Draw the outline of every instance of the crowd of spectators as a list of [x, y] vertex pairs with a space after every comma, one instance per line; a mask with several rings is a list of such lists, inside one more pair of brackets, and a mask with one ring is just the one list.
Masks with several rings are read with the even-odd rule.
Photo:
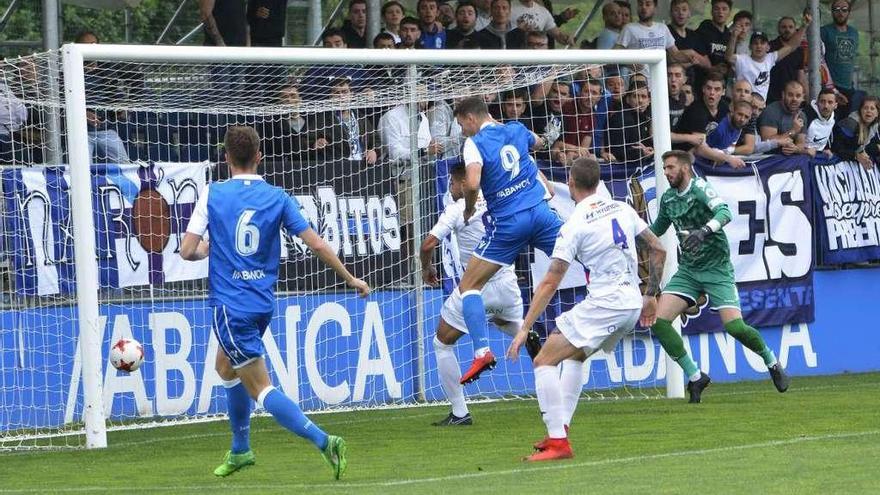
[[[671, 0], [667, 24], [656, 19], [656, 0], [611, 0], [601, 7], [603, 27], [595, 39], [582, 41], [577, 49], [664, 49], [667, 53], [668, 102], [673, 145], [714, 162], [739, 168], [745, 166], [742, 156], [773, 153], [835, 156], [871, 167], [880, 161], [879, 101], [856, 89], [853, 73], [859, 38], [857, 30], [849, 24], [849, 0], [834, 0], [831, 6], [832, 21], [820, 28], [824, 54], [822, 88], [815, 100], [809, 100], [806, 73], [808, 53], [805, 31], [812, 21], [809, 15], [779, 18], [775, 38], [757, 29], [751, 12], [734, 9], [733, 0], [711, 0], [711, 16], [693, 29], [691, 6], [687, 0]], [[273, 113], [254, 123], [263, 134], [265, 156], [303, 160], [360, 159], [368, 164], [406, 161], [415, 155], [448, 158], [458, 155], [462, 134], [451, 114], [452, 101], [433, 101], [428, 86], [417, 132], [417, 153], [410, 150], [410, 120], [405, 107], [357, 108], [300, 114], [301, 102], [325, 99], [338, 108], [378, 88], [393, 88], [404, 84], [407, 69], [390, 65], [353, 65], [345, 66], [316, 66], [293, 77], [285, 71], [259, 75], [271, 91], [262, 96], [265, 104], [285, 106], [286, 114]], [[558, 78], [551, 70], [530, 85], [485, 95], [497, 121], [520, 121], [551, 143], [537, 158], [565, 164], [580, 156], [592, 156], [615, 163], [640, 163], [653, 157], [650, 86], [644, 66], [633, 65], [590, 66]], [[460, 0], [453, 5], [445, 0], [418, 0], [412, 13], [398, 0], [388, 0], [381, 8], [382, 32], [367, 40], [367, 0], [349, 0], [343, 24], [324, 30], [319, 43], [325, 48], [418, 49], [552, 49], [576, 43], [559, 27], [579, 13], [575, 8], [555, 14], [549, 0]], [[175, 136], [144, 136], [139, 133], [164, 118], [163, 125], [173, 130], [172, 116], [109, 115], [89, 110], [88, 117], [90, 147], [96, 161], [123, 162], [145, 157], [187, 160], [217, 158], [211, 143], [222, 139], [223, 117], [185, 116]], [[199, 0], [207, 45], [281, 46], [286, 22], [286, 5], [282, 0]], [[32, 114], [12, 88], [1, 86], [0, 95], [0, 160], [40, 161], [22, 142], [39, 142], [43, 116]], [[214, 76], [221, 83], [254, 75], [243, 73]], [[176, 143], [174, 150], [145, 148], [165, 140]], [[84, 31], [76, 41], [97, 44], [96, 34]], [[499, 81], [520, 69], [498, 67]]]

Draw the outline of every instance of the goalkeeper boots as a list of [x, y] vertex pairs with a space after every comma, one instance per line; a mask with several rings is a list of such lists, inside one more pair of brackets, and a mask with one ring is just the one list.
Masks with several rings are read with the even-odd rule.
[[524, 460], [528, 462], [568, 459], [574, 457], [574, 455], [569, 442], [567, 438], [562, 438], [560, 439], [549, 439], [544, 449], [525, 458]]
[[530, 330], [525, 345], [527, 352], [533, 362], [541, 349], [540, 337], [535, 330]]
[[255, 464], [255, 456], [252, 450], [251, 450], [238, 454], [233, 454], [230, 450], [224, 455], [223, 463], [214, 470], [214, 475], [223, 477], [228, 476], [237, 471], [245, 467], [250, 466]]
[[[542, 440], [533, 444], [534, 449], [539, 451], [544, 450], [547, 448], [551, 439], [548, 435]], [[563, 425], [565, 430], [567, 436], [569, 432], [569, 425]]]
[[689, 403], [701, 403], [701, 392], [710, 384], [711, 380], [707, 374], [701, 371], [699, 380], [693, 381], [688, 381], [687, 388], [690, 396]]
[[464, 417], [459, 417], [450, 412], [445, 418], [439, 421], [432, 423], [433, 426], [463, 426], [472, 425], [473, 423], [471, 415], [468, 412]]
[[327, 444], [321, 454], [323, 458], [330, 466], [334, 473], [334, 479], [339, 480], [347, 467], [346, 452], [346, 444], [343, 438], [329, 434]]
[[783, 368], [779, 362], [778, 362], [769, 368], [768, 367], [773, 382], [777, 390], [781, 393], [785, 392], [788, 388], [790, 384], [790, 379]]
[[496, 364], [496, 360], [491, 350], [487, 350], [481, 357], [475, 357], [468, 371], [462, 375], [460, 382], [462, 385], [470, 383], [478, 379], [480, 375], [483, 371], [495, 369]]

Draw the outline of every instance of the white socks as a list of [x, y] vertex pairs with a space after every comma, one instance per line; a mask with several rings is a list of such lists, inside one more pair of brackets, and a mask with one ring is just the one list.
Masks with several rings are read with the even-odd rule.
[[556, 366], [541, 366], [534, 369], [536, 386], [536, 391], [540, 409], [550, 438], [565, 438], [567, 437], [564, 427], [564, 422], [566, 411], [563, 401], [560, 389], [559, 370]]
[[452, 406], [452, 413], [457, 417], [463, 417], [467, 415], [468, 411], [463, 392], [463, 386], [460, 384], [461, 374], [459, 363], [455, 354], [453, 346], [443, 344], [435, 335], [433, 342], [442, 389]]
[[561, 362], [560, 386], [565, 413], [563, 417], [563, 421], [564, 425], [571, 425], [572, 418], [577, 406], [583, 387], [583, 372], [585, 363], [577, 360], [565, 360]]

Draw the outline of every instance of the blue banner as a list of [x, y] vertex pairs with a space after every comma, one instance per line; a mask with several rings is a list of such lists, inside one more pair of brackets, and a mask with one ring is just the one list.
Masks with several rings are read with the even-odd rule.
[[831, 162], [816, 160], [813, 165], [815, 189], [817, 194], [816, 225], [819, 236], [819, 259], [825, 264], [856, 263], [880, 259], [880, 170], [876, 167], [868, 170], [856, 162]]
[[[734, 169], [728, 166], [717, 167], [699, 160], [695, 165], [695, 171], [708, 180], [730, 208], [733, 218], [724, 228], [730, 247], [744, 319], [752, 326], [769, 327], [814, 321], [813, 269], [813, 206], [809, 156], [775, 156], [752, 163], [750, 168]], [[702, 297], [683, 319], [683, 333], [696, 333], [724, 330], [717, 315], [709, 311], [706, 299]]]

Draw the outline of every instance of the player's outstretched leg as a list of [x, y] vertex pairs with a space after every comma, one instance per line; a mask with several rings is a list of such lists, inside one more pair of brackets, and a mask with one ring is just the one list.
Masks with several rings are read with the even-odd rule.
[[215, 475], [225, 477], [245, 467], [255, 464], [255, 457], [250, 448], [249, 440], [250, 422], [250, 416], [252, 408], [252, 400], [239, 378], [223, 382], [227, 398], [227, 408], [232, 436], [232, 443], [231, 448], [224, 457], [223, 463], [214, 470]]
[[[443, 419], [434, 423], [433, 426], [460, 426], [472, 424], [472, 419], [467, 407], [462, 386], [460, 382], [461, 374], [459, 364], [452, 345], [444, 344], [436, 334], [433, 343], [441, 386], [452, 407], [452, 411]], [[440, 322], [442, 326], [446, 322]]]
[[725, 330], [743, 345], [761, 356], [771, 375], [772, 380], [776, 388], [780, 393], [784, 392], [789, 388], [790, 380], [772, 350], [768, 347], [758, 331], [752, 327], [746, 324], [741, 316], [724, 323]]
[[[562, 399], [564, 409], [563, 422], [566, 435], [569, 434], [571, 422], [579, 400], [583, 387], [583, 373], [585, 365], [585, 355], [583, 361], [578, 357], [564, 360], [559, 364], [559, 380]], [[551, 438], [548, 436], [533, 445], [536, 450], [542, 450], [546, 449]]]
[[652, 331], [667, 354], [682, 367], [689, 380], [687, 387], [690, 396], [689, 403], [701, 403], [701, 392], [708, 386], [711, 381], [710, 377], [706, 374], [700, 371], [696, 364], [686, 351], [682, 338], [673, 327], [671, 321], [663, 318], [658, 318], [652, 327]]

